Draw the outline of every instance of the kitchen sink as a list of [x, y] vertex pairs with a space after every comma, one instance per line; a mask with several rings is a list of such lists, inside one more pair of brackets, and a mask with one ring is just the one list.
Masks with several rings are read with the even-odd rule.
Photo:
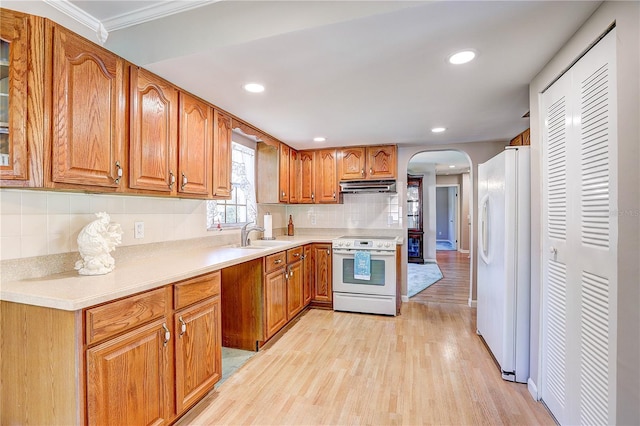
[[250, 242], [250, 246], [269, 247], [275, 247], [284, 245], [291, 244], [291, 241], [279, 240], [251, 240]]

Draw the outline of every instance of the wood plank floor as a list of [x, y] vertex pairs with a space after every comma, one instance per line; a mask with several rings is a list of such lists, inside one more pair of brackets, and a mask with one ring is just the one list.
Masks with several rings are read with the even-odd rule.
[[454, 251], [436, 251], [436, 259], [438, 266], [443, 274], [443, 278], [426, 289], [411, 298], [412, 301], [446, 303], [450, 303], [468, 305], [470, 272], [470, 263], [469, 254], [465, 254]]
[[536, 424], [555, 424], [544, 407], [529, 395], [526, 385], [502, 381], [496, 365], [475, 331], [475, 309], [459, 304], [412, 301], [402, 305], [402, 315], [394, 317], [346, 313], [314, 309], [307, 311], [293, 327], [276, 342], [256, 355], [177, 423], [181, 425], [247, 424], [281, 425], [360, 424], [378, 425], [473, 424]]

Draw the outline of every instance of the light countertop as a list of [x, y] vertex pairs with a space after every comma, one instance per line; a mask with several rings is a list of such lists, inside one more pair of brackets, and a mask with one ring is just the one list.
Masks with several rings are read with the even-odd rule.
[[2, 282], [0, 290], [0, 300], [71, 311], [75, 311], [130, 295], [162, 286], [255, 259], [284, 250], [308, 243], [330, 243], [332, 239], [338, 237], [333, 235], [305, 235], [293, 237], [277, 237], [286, 244], [258, 249], [251, 249], [229, 246], [201, 248], [168, 252], [134, 261], [117, 263], [114, 271], [105, 275], [91, 276], [81, 276], [75, 271], [71, 271], [39, 278], [7, 282]]

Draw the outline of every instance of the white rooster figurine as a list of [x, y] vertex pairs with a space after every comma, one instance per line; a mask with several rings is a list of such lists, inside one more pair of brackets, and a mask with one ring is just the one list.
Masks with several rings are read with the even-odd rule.
[[105, 212], [95, 213], [98, 218], [84, 227], [79, 234], [77, 240], [79, 250], [82, 260], [77, 261], [74, 268], [82, 275], [99, 275], [106, 274], [112, 271], [115, 266], [115, 262], [113, 258], [109, 253], [122, 241], [122, 231], [120, 225], [115, 223], [110, 223], [110, 216]]

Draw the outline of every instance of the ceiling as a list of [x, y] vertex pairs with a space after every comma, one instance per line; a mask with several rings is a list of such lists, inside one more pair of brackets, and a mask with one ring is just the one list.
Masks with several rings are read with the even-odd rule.
[[435, 169], [436, 175], [451, 175], [469, 172], [470, 168], [470, 161], [467, 155], [463, 152], [452, 150], [442, 150], [440, 151], [435, 151], [421, 152], [414, 155], [409, 161], [407, 168], [409, 173], [417, 173], [430, 170], [435, 164]]
[[[388, 144], [423, 146], [465, 142], [508, 141], [529, 126], [529, 119], [521, 117], [528, 112], [528, 83], [601, 3], [589, 1], [255, 1], [92, 1], [66, 2], [101, 24], [109, 34], [103, 46], [252, 124], [297, 149], [366, 144]], [[448, 55], [465, 48], [475, 49], [478, 57], [469, 64], [454, 66], [447, 62]], [[261, 82], [267, 89], [259, 95], [242, 91], [244, 82]], [[435, 134], [429, 129], [436, 126], [446, 127], [446, 132]], [[312, 142], [315, 136], [327, 137], [326, 143]]]

